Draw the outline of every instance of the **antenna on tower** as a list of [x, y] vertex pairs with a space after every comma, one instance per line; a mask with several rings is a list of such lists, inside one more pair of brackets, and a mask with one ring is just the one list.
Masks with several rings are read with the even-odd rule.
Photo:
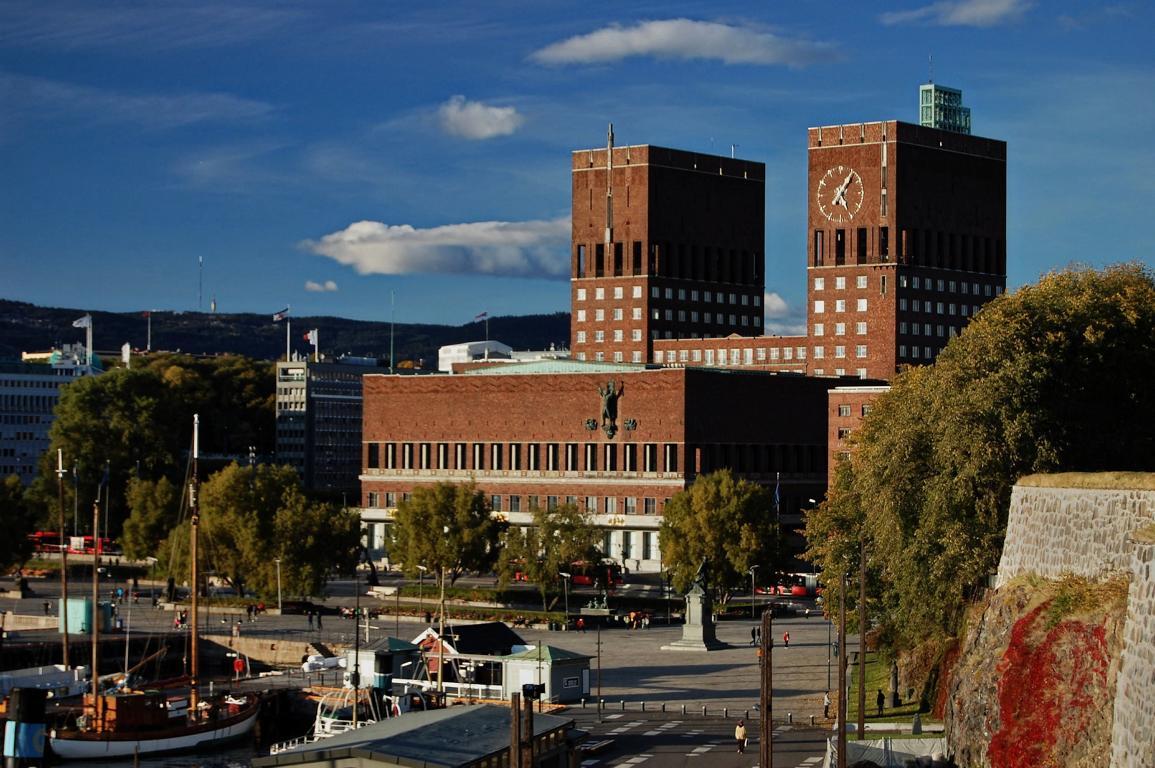
[[200, 312], [203, 310], [203, 256], [198, 256], [198, 296], [197, 311]]
[[928, 82], [932, 84], [934, 83], [933, 76], [934, 72], [933, 67], [933, 54], [928, 54]]
[[614, 135], [612, 123], [609, 123], [607, 135], [607, 202], [605, 236], [605, 243], [608, 251], [613, 240], [613, 200], [612, 187], [613, 165]]

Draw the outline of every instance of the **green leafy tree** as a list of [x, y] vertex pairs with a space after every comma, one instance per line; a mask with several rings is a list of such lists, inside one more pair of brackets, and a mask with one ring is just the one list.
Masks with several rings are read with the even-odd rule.
[[705, 563], [704, 576], [708, 585], [723, 599], [736, 587], [743, 585], [748, 578], [748, 570], [756, 564], [768, 571], [773, 564], [778, 532], [773, 513], [773, 498], [762, 486], [736, 477], [728, 469], [697, 477], [689, 489], [678, 493], [667, 502], [660, 530], [662, 558], [670, 570], [674, 587], [682, 592], [689, 588], [700, 566]]
[[827, 585], [834, 585], [861, 536], [868, 560], [871, 617], [884, 641], [897, 651], [956, 633], [968, 599], [998, 565], [1011, 489], [1020, 476], [1039, 472], [1155, 469], [1155, 295], [1155, 283], [1146, 267], [1130, 264], [1100, 270], [1072, 269], [1048, 275], [1038, 283], [993, 301], [940, 354], [935, 364], [901, 373], [855, 434], [853, 459], [839, 468], [839, 477], [823, 505], [807, 517], [808, 556], [822, 567]]
[[418, 575], [420, 565], [453, 583], [465, 571], [490, 571], [497, 562], [499, 538], [503, 526], [492, 517], [488, 501], [473, 483], [464, 484], [438, 483], [432, 486], [415, 488], [410, 498], [400, 503], [390, 533], [390, 558], [403, 564], [405, 573], [412, 577]]
[[[209, 477], [200, 487], [199, 561], [201, 573], [212, 573], [242, 595], [250, 591], [272, 600], [277, 594], [277, 558], [280, 562], [282, 594], [307, 596], [321, 593], [332, 569], [350, 571], [360, 551], [360, 524], [357, 512], [310, 501], [303, 495], [296, 471], [290, 466], [259, 465], [252, 467], [232, 463]], [[173, 529], [165, 546], [161, 546], [163, 564], [173, 575], [190, 573], [188, 559], [190, 532], [187, 522]]]
[[133, 478], [129, 480], [126, 496], [126, 501], [130, 513], [124, 524], [120, 542], [125, 555], [130, 558], [139, 559], [157, 555], [160, 546], [177, 522], [180, 509], [181, 495], [177, 487], [165, 476], [155, 481]]
[[[274, 522], [274, 533], [277, 544], [276, 556], [282, 559], [282, 588], [290, 594], [313, 595], [321, 593], [331, 571], [353, 572], [361, 553], [361, 524], [358, 512], [333, 504], [311, 503], [298, 493], [289, 494], [281, 508], [277, 511]], [[273, 595], [276, 591], [276, 562], [265, 562], [257, 574], [255, 586], [262, 595]]]
[[522, 572], [527, 580], [537, 585], [542, 598], [543, 610], [547, 609], [548, 596], [558, 594], [566, 587], [559, 581], [559, 574], [566, 571], [571, 564], [581, 561], [597, 563], [603, 558], [596, 545], [598, 535], [590, 514], [574, 505], [568, 504], [552, 509], [537, 506], [532, 509], [532, 523], [527, 527], [512, 527], [506, 531], [500, 558], [500, 572], [503, 583], [508, 583], [516, 570]]
[[4, 525], [4, 535], [0, 537], [0, 567], [5, 569], [12, 565], [23, 563], [31, 553], [31, 547], [26, 536], [34, 531], [35, 517], [32, 507], [26, 500], [26, 492], [18, 475], [11, 475], [0, 481], [0, 518]]

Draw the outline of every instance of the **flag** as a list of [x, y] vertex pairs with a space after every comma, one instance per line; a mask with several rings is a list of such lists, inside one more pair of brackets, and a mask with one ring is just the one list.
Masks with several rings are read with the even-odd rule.
[[284, 308], [286, 309], [280, 311], [273, 314], [272, 318], [273, 322], [279, 322], [286, 319], [288, 316], [290, 311], [289, 307]]
[[89, 314], [86, 315], [76, 320], [72, 324], [74, 328], [90, 328], [92, 325], [92, 316]]
[[473, 322], [478, 322], [487, 318], [489, 316], [486, 310], [474, 317]]
[[142, 317], [149, 318], [151, 314], [151, 311], [143, 311], [142, 313]]
[[314, 329], [304, 334], [304, 339], [308, 342], [315, 345], [317, 344], [318, 335], [318, 329]]
[[98, 495], [107, 486], [109, 482], [110, 470], [110, 464], [106, 462], [103, 473], [98, 490]]

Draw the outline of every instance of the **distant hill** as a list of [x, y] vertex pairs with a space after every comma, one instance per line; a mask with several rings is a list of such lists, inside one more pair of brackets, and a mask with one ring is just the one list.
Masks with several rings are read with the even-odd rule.
[[[152, 313], [152, 349], [199, 354], [235, 353], [258, 359], [274, 360], [285, 355], [285, 323], [272, 323], [270, 315], [156, 311]], [[40, 307], [32, 304], [0, 299], [0, 360], [18, 360], [24, 351], [43, 351], [63, 343], [84, 342], [85, 331], [71, 325], [88, 310]], [[389, 359], [391, 324], [324, 316], [304, 317], [291, 317], [293, 349], [303, 354], [312, 348], [304, 339], [304, 334], [313, 327], [319, 330], [321, 354], [333, 356], [344, 354]], [[444, 345], [485, 339], [485, 326], [479, 322], [458, 326], [397, 323], [394, 327], [394, 358], [398, 364], [403, 360], [422, 361], [425, 368], [436, 368], [437, 348]], [[489, 319], [489, 337], [519, 350], [568, 347], [569, 338], [569, 313], [542, 315], [495, 317]], [[100, 353], [117, 354], [126, 341], [136, 349], [146, 349], [148, 322], [141, 312], [121, 313], [92, 311], [95, 347]]]

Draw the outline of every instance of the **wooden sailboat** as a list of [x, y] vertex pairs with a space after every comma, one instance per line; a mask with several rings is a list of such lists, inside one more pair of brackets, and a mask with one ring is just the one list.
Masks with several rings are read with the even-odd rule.
[[[190, 678], [187, 688], [158, 691], [124, 691], [108, 694], [99, 688], [99, 623], [97, 619], [99, 550], [94, 564], [92, 642], [92, 692], [85, 697], [85, 713], [73, 723], [50, 731], [48, 741], [52, 750], [59, 758], [68, 760], [129, 757], [201, 750], [248, 735], [255, 725], [261, 704], [259, 694], [221, 695], [204, 699], [199, 694], [197, 543], [199, 520], [197, 462], [199, 451], [199, 416], [194, 416], [192, 476], [189, 488], [189, 505], [191, 513], [190, 552], [192, 582]], [[98, 540], [99, 506], [94, 511], [94, 540]]]

